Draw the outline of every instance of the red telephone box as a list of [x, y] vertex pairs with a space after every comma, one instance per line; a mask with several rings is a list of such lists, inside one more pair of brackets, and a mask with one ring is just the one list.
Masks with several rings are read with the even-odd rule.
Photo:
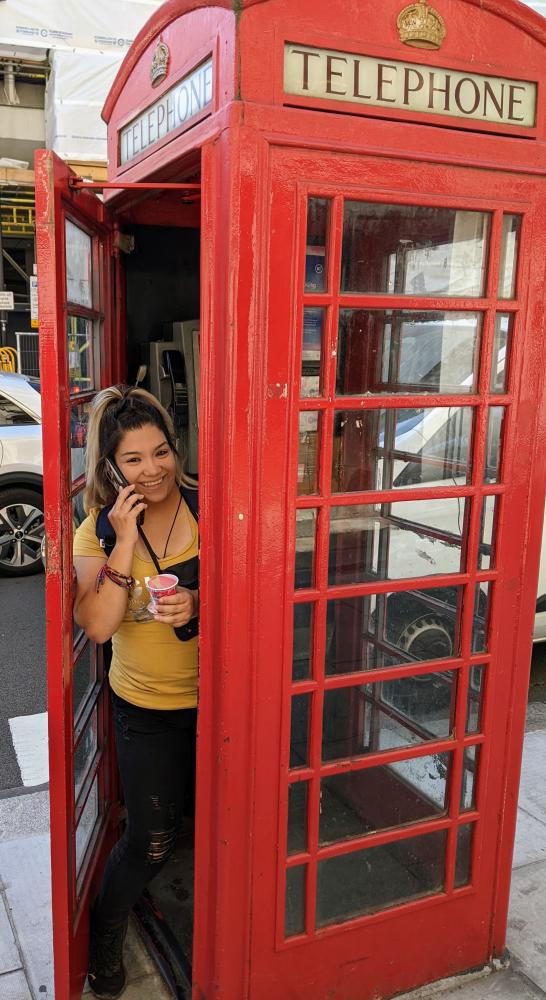
[[[134, 380], [142, 362], [168, 391], [175, 417], [193, 393], [199, 435], [201, 562], [200, 684], [193, 936], [193, 997], [237, 1000], [382, 998], [490, 961], [503, 953], [545, 485], [544, 306], [546, 207], [545, 21], [515, 0], [389, 0], [336, 5], [320, 0], [167, 1], [141, 32], [121, 67], [104, 109], [109, 131], [109, 183], [100, 199], [49, 152], [37, 156], [37, 204], [48, 566], [47, 597], [56, 1000], [79, 997], [85, 973], [88, 905], [119, 821], [102, 654], [72, 627], [71, 537], [80, 510], [86, 414], [96, 389], [117, 380]], [[173, 325], [200, 319], [193, 382], [156, 362], [176, 341]]]

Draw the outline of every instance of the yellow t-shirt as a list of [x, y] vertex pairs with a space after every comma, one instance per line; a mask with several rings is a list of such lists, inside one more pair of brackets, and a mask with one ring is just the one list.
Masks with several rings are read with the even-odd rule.
[[[178, 639], [173, 628], [154, 620], [146, 610], [150, 599], [144, 580], [157, 572], [151, 559], [144, 559], [135, 552], [131, 574], [137, 582], [130, 599], [126, 615], [112, 639], [113, 653], [108, 682], [116, 694], [127, 701], [141, 707], [165, 710], [196, 707], [197, 703], [198, 668], [198, 641], [197, 636], [185, 642]], [[74, 556], [107, 557], [95, 534], [98, 510], [92, 510], [75, 532], [73, 550]], [[158, 561], [162, 571], [168, 571], [169, 567], [198, 555], [198, 534], [196, 521], [187, 507], [192, 533], [191, 540], [183, 551]]]

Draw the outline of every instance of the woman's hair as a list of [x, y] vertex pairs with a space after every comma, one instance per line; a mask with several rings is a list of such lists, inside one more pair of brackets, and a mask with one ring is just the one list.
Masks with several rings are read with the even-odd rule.
[[115, 498], [115, 491], [106, 473], [106, 459], [114, 460], [115, 453], [124, 434], [128, 431], [137, 430], [150, 424], [162, 432], [175, 456], [178, 481], [195, 489], [198, 483], [184, 472], [184, 461], [177, 448], [172, 420], [167, 411], [152, 394], [143, 389], [118, 385], [99, 391], [92, 401], [87, 433], [86, 458], [86, 485], [84, 493], [84, 508], [87, 513], [91, 508], [105, 506]]

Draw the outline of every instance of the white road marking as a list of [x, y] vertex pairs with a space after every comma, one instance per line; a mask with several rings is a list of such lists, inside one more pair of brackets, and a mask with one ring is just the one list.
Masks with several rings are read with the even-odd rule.
[[30, 787], [40, 785], [49, 782], [48, 759], [48, 745], [47, 712], [39, 714], [17, 717], [8, 720], [11, 731], [13, 744], [21, 774], [23, 786]]

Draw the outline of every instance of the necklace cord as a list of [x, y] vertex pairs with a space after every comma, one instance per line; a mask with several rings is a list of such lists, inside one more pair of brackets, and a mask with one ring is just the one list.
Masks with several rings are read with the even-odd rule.
[[169, 531], [165, 545], [163, 556], [162, 558], [165, 559], [166, 558], [168, 545], [176, 522], [183, 498], [182, 493], [180, 493], [179, 500], [173, 520]]

